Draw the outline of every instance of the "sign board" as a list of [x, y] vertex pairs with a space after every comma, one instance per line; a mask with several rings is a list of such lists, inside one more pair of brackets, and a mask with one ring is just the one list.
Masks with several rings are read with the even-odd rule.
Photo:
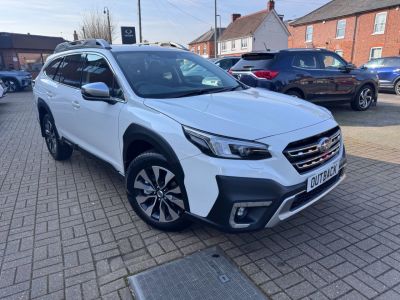
[[136, 42], [136, 38], [135, 27], [121, 27], [121, 30], [122, 44], [135, 44]]

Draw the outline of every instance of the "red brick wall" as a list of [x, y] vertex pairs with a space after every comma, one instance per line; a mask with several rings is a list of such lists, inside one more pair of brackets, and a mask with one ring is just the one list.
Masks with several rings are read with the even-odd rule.
[[206, 45], [207, 51], [206, 55], [210, 58], [213, 58], [214, 56], [215, 51], [214, 46], [214, 42], [212, 41], [208, 41], [210, 42], [199, 43], [191, 44], [190, 43], [189, 48], [191, 52], [194, 47], [194, 53], [197, 53], [197, 47], [200, 46], [200, 55], [203, 56], [203, 49], [204, 45]]
[[[336, 31], [338, 19], [324, 22], [319, 22], [312, 24], [314, 29], [313, 36], [313, 43], [305, 43], [305, 34], [307, 25], [293, 27], [289, 25], [289, 30], [291, 33], [289, 40], [289, 48], [319, 47], [334, 51], [337, 50], [343, 50], [344, 57], [347, 61], [351, 61], [358, 66], [368, 61], [371, 47], [383, 47], [383, 56], [399, 55], [400, 47], [400, 11], [395, 8], [385, 10], [377, 11], [360, 15], [357, 22], [357, 29], [355, 34], [356, 16], [346, 17], [346, 30], [344, 39], [336, 39]], [[382, 11], [388, 11], [386, 23], [385, 34], [373, 35], [375, 15]], [[354, 52], [352, 60], [353, 43], [354, 45]]]

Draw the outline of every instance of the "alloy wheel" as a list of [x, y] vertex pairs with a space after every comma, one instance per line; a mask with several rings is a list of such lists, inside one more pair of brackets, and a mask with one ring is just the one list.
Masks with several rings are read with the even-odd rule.
[[160, 166], [151, 166], [140, 171], [134, 181], [135, 198], [140, 207], [147, 216], [154, 220], [162, 223], [175, 221], [175, 220], [179, 219], [185, 208], [181, 189], [177, 181], [174, 173], [167, 169]]
[[47, 119], [44, 125], [45, 140], [49, 150], [52, 154], [55, 154], [57, 150], [57, 137], [55, 132], [54, 127], [52, 123], [49, 119]]
[[359, 98], [359, 105], [361, 109], [365, 109], [368, 108], [373, 100], [373, 93], [371, 89], [372, 88], [366, 87], [361, 92]]
[[5, 80], [4, 83], [6, 85], [8, 93], [9, 92], [15, 92], [17, 89], [16, 83], [14, 81], [10, 80]]
[[395, 91], [397, 95], [400, 95], [400, 82], [398, 82], [395, 86]]

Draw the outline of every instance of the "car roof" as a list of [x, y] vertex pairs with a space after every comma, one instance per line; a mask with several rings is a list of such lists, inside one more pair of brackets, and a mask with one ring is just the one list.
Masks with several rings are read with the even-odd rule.
[[247, 55], [256, 54], [254, 55], [261, 54], [259, 55], [266, 54], [271, 54], [275, 55], [280, 53], [295, 52], [333, 52], [331, 51], [326, 49], [316, 48], [290, 48], [288, 49], [284, 49], [276, 51], [256, 51], [244, 54], [243, 55], [242, 57]]
[[187, 52], [187, 51], [180, 49], [172, 47], [166, 47], [150, 45], [142, 44], [137, 44], [133, 45], [112, 45], [112, 48], [109, 50], [112, 52], [120, 52], [149, 51], [158, 51], [168, 52], [172, 51], [181, 52]]

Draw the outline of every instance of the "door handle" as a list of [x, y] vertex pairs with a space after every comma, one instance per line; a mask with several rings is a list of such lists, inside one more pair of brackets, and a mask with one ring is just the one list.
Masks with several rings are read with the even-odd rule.
[[80, 105], [78, 101], [72, 101], [72, 105], [74, 109], [79, 109], [80, 107]]

